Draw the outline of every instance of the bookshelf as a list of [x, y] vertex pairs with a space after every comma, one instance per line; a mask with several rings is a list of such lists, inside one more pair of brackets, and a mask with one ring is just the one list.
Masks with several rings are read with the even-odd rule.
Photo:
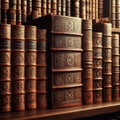
[[[0, 119], [11, 120], [38, 120], [36, 119], [43, 120], [67, 120], [84, 119], [92, 117], [95, 120], [108, 115], [109, 117], [114, 114], [119, 114], [120, 110], [120, 100], [114, 101], [111, 96], [110, 102], [103, 100], [105, 96], [102, 96], [102, 84], [95, 84], [97, 87], [99, 86], [101, 94], [95, 94], [95, 99], [101, 98], [100, 103], [94, 103], [92, 98], [93, 90], [92, 83], [93, 85], [92, 70], [93, 65], [92, 50], [92, 35], [94, 27], [91, 25], [95, 23], [107, 23], [111, 24], [113, 28], [109, 30], [105, 28], [107, 32], [120, 34], [120, 25], [120, 21], [119, 10], [120, 5], [114, 4], [115, 0], [32, 0], [12, 0], [14, 1], [6, 0], [0, 0], [0, 23], [13, 27], [13, 26], [17, 27], [13, 33], [12, 35], [18, 35], [17, 38], [11, 37], [13, 46], [14, 52], [10, 47], [9, 51], [6, 50], [11, 41], [4, 43], [0, 46], [0, 52], [6, 55], [8, 52], [15, 56], [17, 52], [24, 58], [26, 62], [19, 63], [19, 57], [18, 59], [12, 56], [13, 63], [5, 62], [4, 59], [2, 60], [3, 55], [0, 56], [0, 61], [4, 62], [0, 64], [0, 69], [6, 66], [13, 69], [11, 66], [16, 66], [16, 68], [22, 66], [23, 69], [24, 65], [27, 69], [23, 70], [23, 76], [18, 76], [18, 78], [13, 77], [9, 77], [9, 80], [4, 81], [4, 77], [5, 73], [2, 75], [0, 72]], [[25, 35], [20, 32], [24, 30], [17, 31], [16, 29], [20, 30], [20, 26], [27, 28], [27, 25], [33, 27], [33, 23], [36, 18], [40, 18], [45, 16], [49, 14], [55, 16], [60, 15], [60, 17], [56, 19], [52, 19], [46, 22], [52, 25], [51, 21], [55, 21], [56, 25], [49, 27], [52, 28], [49, 34], [50, 40], [50, 45], [47, 44], [47, 39], [45, 34], [41, 33], [40, 37], [44, 37], [45, 39], [42, 38], [39, 44], [39, 49], [38, 47], [36, 51], [36, 39], [39, 38], [32, 39], [34, 30], [26, 31]], [[29, 62], [34, 59], [30, 55], [35, 56], [38, 50], [42, 55], [38, 55], [40, 60], [37, 61], [43, 62], [42, 64], [34, 62], [37, 60]], [[14, 39], [20, 39], [21, 35], [26, 37], [27, 33], [30, 38], [26, 41], [24, 50], [24, 38], [20, 42]], [[8, 32], [6, 28], [4, 32], [4, 28], [0, 28], [0, 38], [5, 37], [4, 33], [7, 35], [10, 31]], [[90, 61], [87, 53], [82, 67], [81, 63], [82, 59], [81, 54], [85, 55], [84, 50], [90, 54]], [[85, 24], [85, 28], [86, 30], [82, 31], [83, 27], [82, 20], [91, 20], [91, 24]], [[120, 81], [115, 89], [118, 94], [116, 96], [120, 99]], [[52, 100], [53, 105], [57, 102], [58, 105], [50, 107], [53, 109], [46, 108]], [[84, 39], [89, 41], [85, 42], [83, 49], [82, 38], [87, 35]], [[87, 100], [90, 100], [90, 103], [84, 103], [83, 95]], [[3, 91], [7, 84], [10, 90], [7, 91]], [[88, 88], [86, 94], [82, 91], [84, 87]], [[70, 33], [72, 28], [79, 30], [77, 34], [74, 30]], [[75, 23], [76, 20], [81, 18], [82, 22]], [[82, 74], [89, 82], [83, 81]], [[15, 74], [15, 71], [9, 71], [9, 74]], [[109, 42], [108, 36], [110, 37], [113, 35], [108, 34], [106, 38]], [[36, 67], [40, 67], [39, 68], [38, 72], [36, 76]], [[82, 69], [86, 70], [84, 76], [82, 73]], [[19, 96], [15, 99], [11, 95], [17, 96], [19, 92]], [[34, 25], [35, 29], [41, 29], [36, 25]], [[46, 57], [51, 61], [47, 61], [45, 54], [50, 54]], [[27, 82], [23, 86], [25, 78], [27, 78]], [[102, 83], [102, 74], [98, 74], [101, 75], [100, 83]], [[72, 21], [70, 17], [74, 17], [76, 19]], [[102, 30], [98, 29], [101, 33], [104, 31], [102, 27]], [[16, 75], [21, 73], [21, 71], [17, 71]], [[64, 16], [64, 20], [58, 21]], [[47, 95], [51, 97], [49, 102]], [[6, 98], [9, 97], [6, 106]], [[77, 104], [75, 104], [75, 100], [79, 100]], [[68, 99], [65, 101], [60, 98], [64, 98]], [[39, 106], [37, 105], [40, 99], [41, 100]], [[6, 47], [6, 49], [3, 50], [2, 51], [2, 47]], [[99, 52], [102, 56], [97, 56], [103, 58], [100, 50]], [[26, 76], [27, 74], [31, 76], [28, 78]], [[16, 105], [16, 109], [11, 108]], [[108, 73], [112, 74], [111, 69]], [[120, 65], [120, 61], [117, 67], [117, 69]], [[91, 68], [91, 74], [88, 72]], [[88, 90], [89, 89], [90, 93], [88, 96]], [[20, 78], [20, 82], [16, 81]], [[109, 3], [108, 10], [106, 9]], [[100, 46], [101, 51], [103, 46]], [[18, 62], [15, 65], [15, 60]], [[48, 87], [53, 88], [48, 90]], [[40, 97], [37, 97], [38, 92]], [[79, 27], [73, 25], [78, 25], [79, 23]], [[48, 48], [46, 50], [46, 43]], [[87, 70], [85, 65], [85, 64], [87, 64]], [[46, 70], [48, 64], [48, 71]], [[97, 80], [95, 82], [100, 78], [97, 76]], [[77, 86], [79, 89], [75, 90]], [[58, 28], [63, 28], [63, 32], [61, 29]], [[41, 92], [43, 97], [40, 96]], [[65, 21], [67, 17], [68, 21]], [[15, 51], [17, 47], [18, 51]], [[39, 79], [39, 82], [35, 81]], [[25, 85], [25, 91], [23, 90]], [[91, 36], [89, 36], [89, 31]], [[79, 90], [81, 92], [79, 95]], [[119, 3], [119, 0], [116, 1]], [[109, 68], [109, 65], [106, 67]], [[23, 108], [21, 109], [22, 104]], [[113, 17], [117, 16], [117, 18]], [[43, 25], [39, 25], [40, 27]], [[11, 81], [14, 79], [15, 81]], [[58, 91], [61, 89], [59, 93]], [[62, 106], [62, 102], [64, 103]], [[88, 29], [87, 33], [86, 31]]]

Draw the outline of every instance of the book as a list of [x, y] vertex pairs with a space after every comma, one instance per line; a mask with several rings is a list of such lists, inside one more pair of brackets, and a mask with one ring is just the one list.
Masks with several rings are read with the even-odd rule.
[[38, 16], [41, 17], [42, 16], [41, 11], [41, 0], [36, 0], [32, 1], [33, 3], [33, 9], [34, 11], [38, 11]]
[[21, 3], [22, 16], [22, 24], [25, 24], [27, 21], [27, 0], [22, 0]]
[[66, 15], [66, 0], [61, 0], [61, 15]]
[[20, 111], [25, 110], [25, 99], [24, 101], [25, 95], [25, 90], [24, 92], [25, 86], [25, 78], [24, 73], [25, 75], [24, 67], [25, 69], [25, 64], [24, 62], [25, 58], [24, 54], [25, 50], [24, 44], [25, 46], [25, 41], [24, 34], [25, 36], [24, 29], [25, 27], [22, 25], [12, 25], [11, 28], [11, 81], [12, 79], [11, 84], [11, 94], [12, 92], [11, 101], [11, 106], [13, 111]]
[[103, 80], [104, 78], [103, 85], [103, 101], [106, 102], [111, 102], [112, 100], [112, 41], [111, 43], [112, 39], [112, 35], [111, 30], [112, 24], [110, 23], [104, 23], [103, 26]]
[[120, 99], [119, 94], [119, 83], [120, 85], [119, 80], [119, 71], [120, 73], [119, 68], [119, 61], [120, 63], [119, 58], [119, 34], [112, 34], [112, 100], [114, 101], [118, 101]]
[[36, 78], [37, 80], [36, 75], [36, 66], [37, 52], [36, 54], [37, 50], [37, 38], [36, 34], [37, 34], [36, 26], [28, 25], [26, 25], [25, 28], [25, 108], [28, 109], [35, 109], [37, 108], [36, 101], [36, 81], [37, 83]]
[[102, 75], [102, 58], [103, 60], [102, 53], [102, 41], [103, 37], [102, 36], [102, 32], [93, 32], [93, 41], [92, 39], [93, 43], [93, 103], [101, 103], [102, 101], [102, 91], [103, 93], [102, 88], [102, 80], [103, 82]]
[[61, 0], [57, 0], [57, 15], [61, 15], [61, 11], [62, 7], [61, 8], [62, 1]]
[[80, 8], [81, 14], [80, 12], [80, 16], [82, 19], [86, 19], [86, 0], [81, 0]]
[[47, 40], [46, 42], [47, 38], [47, 30], [45, 29], [37, 29], [37, 106], [38, 110], [40, 108], [47, 108], [47, 87], [46, 89], [47, 83], [47, 58], [46, 60], [47, 50], [46, 46], [47, 44], [46, 45]]
[[11, 25], [9, 24], [0, 24], [0, 34], [1, 32], [0, 37], [0, 112], [6, 112], [11, 111]]
[[51, 0], [51, 12], [53, 15], [57, 15], [57, 0]]
[[47, 14], [50, 14], [51, 12], [51, 0], [47, 0]]
[[[66, 16], [71, 16], [71, 0], [66, 0]], [[79, 14], [79, 16], [80, 16], [80, 15]]]
[[73, 5], [73, 7], [71, 7], [71, 15], [77, 17], [79, 17], [80, 13], [79, 14], [80, 10], [80, 1], [78, 0], [71, 0], [71, 5]]
[[83, 67], [82, 75], [83, 91], [83, 104], [92, 104], [93, 102], [93, 86], [92, 88], [93, 84], [93, 52], [92, 37], [92, 20], [89, 19], [87, 20], [88, 19], [82, 21], [82, 31], [83, 35], [82, 40], [82, 46], [83, 50], [82, 57], [83, 55], [82, 60], [82, 69]]
[[98, 0], [98, 18], [102, 18], [103, 16], [103, 9], [104, 5], [103, 2], [105, 1], [101, 0]]
[[[54, 15], [50, 15], [52, 14], [37, 19], [32, 23], [38, 27], [38, 28], [43, 29], [47, 29], [48, 36], [47, 37], [47, 59], [49, 59], [49, 61], [47, 61], [47, 98], [48, 103], [47, 103], [49, 108], [58, 108], [79, 105], [83, 104], [82, 103], [82, 86], [81, 79], [82, 79], [79, 73], [81, 73], [82, 69], [81, 64], [81, 55], [82, 51], [81, 44], [81, 36], [82, 38], [81, 29], [81, 25], [82, 23], [81, 18], [64, 16]], [[78, 29], [78, 23], [80, 27]], [[50, 21], [52, 22], [47, 22]]]
[[48, 15], [47, 14], [47, 0], [42, 0], [41, 5], [41, 12], [42, 16]]

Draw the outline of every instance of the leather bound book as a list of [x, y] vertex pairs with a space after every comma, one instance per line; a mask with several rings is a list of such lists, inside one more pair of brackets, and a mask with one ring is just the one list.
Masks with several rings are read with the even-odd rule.
[[86, 19], [86, 0], [81, 0], [80, 9], [81, 13], [80, 11], [80, 16], [82, 19]]
[[[82, 73], [81, 58], [82, 51], [81, 40], [82, 35], [81, 30], [81, 18], [64, 16], [54, 15], [48, 15], [41, 18], [36, 19], [34, 22], [38, 27], [39, 28], [43, 29], [47, 29], [47, 39], [46, 43], [47, 47], [46, 55], [46, 59], [50, 59], [47, 62], [47, 103], [49, 108], [57, 108], [73, 106], [77, 106], [82, 104], [82, 92], [81, 71]], [[79, 23], [79, 28], [78, 26]]]
[[72, 11], [71, 9], [71, 15], [77, 17], [79, 17], [80, 13], [79, 14], [80, 10], [80, 1], [78, 0], [71, 0], [72, 8], [71, 6]]
[[83, 104], [92, 104], [93, 102], [93, 52], [92, 37], [92, 20], [83, 20], [82, 23], [82, 30], [83, 34], [82, 41], [82, 46], [83, 50], [82, 55], [82, 66], [83, 70], [82, 72], [83, 76], [82, 74], [83, 90]]
[[0, 24], [0, 112], [6, 112], [11, 111], [11, 25], [9, 24]]
[[[66, 0], [66, 16], [71, 16], [71, 0]], [[80, 15], [79, 14], [79, 16], [80, 16]]]
[[42, 16], [48, 15], [47, 14], [47, 0], [42, 0], [41, 5], [41, 12]]
[[41, 0], [35, 0], [31, 2], [33, 3], [33, 9], [34, 11], [38, 11], [38, 16], [41, 17], [42, 16], [41, 11]]
[[11, 28], [11, 80], [12, 78], [11, 85], [11, 93], [12, 91], [11, 106], [13, 111], [20, 111], [25, 110], [25, 69], [24, 71], [25, 67], [25, 36], [24, 38], [25, 32], [25, 27], [22, 25], [12, 25]]
[[66, 15], [66, 0], [61, 0], [61, 15]]
[[119, 66], [120, 68], [119, 62], [120, 64], [119, 53], [119, 34], [112, 34], [112, 100], [114, 101], [118, 101], [120, 99], [119, 92], [120, 91], [119, 84], [120, 86], [119, 79], [120, 73]]
[[36, 78], [36, 73], [37, 65], [36, 67], [37, 55], [37, 38], [36, 34], [37, 34], [36, 26], [28, 25], [26, 25], [25, 28], [25, 108], [28, 109], [35, 109], [37, 108], [36, 97], [36, 82], [37, 76]]
[[62, 1], [61, 0], [57, 0], [57, 15], [61, 15], [61, 8], [62, 10], [61, 5]]
[[57, 0], [51, 0], [51, 12], [53, 15], [57, 15]]
[[47, 82], [47, 61], [46, 57], [47, 47], [46, 49], [47, 35], [46, 37], [47, 33], [47, 30], [45, 29], [37, 29], [37, 108], [47, 108], [47, 88], [46, 90]]
[[103, 37], [102, 36], [102, 32], [93, 32], [93, 103], [101, 103], [102, 101], [102, 91], [103, 93], [102, 88], [102, 83], [103, 79], [102, 72], [103, 71], [102, 62], [103, 57], [102, 56], [102, 48], [103, 50], [102, 41]]
[[51, 12], [51, 0], [47, 0], [47, 14], [50, 14]]

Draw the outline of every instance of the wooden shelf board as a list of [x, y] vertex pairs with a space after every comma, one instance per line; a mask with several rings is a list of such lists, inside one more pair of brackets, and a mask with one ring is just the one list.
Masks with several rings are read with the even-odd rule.
[[120, 110], [120, 102], [110, 102], [108, 103], [97, 104], [89, 105], [85, 105], [74, 107], [63, 108], [57, 109], [45, 109], [33, 110], [29, 110], [18, 112], [12, 112], [4, 113], [0, 113], [0, 120], [38, 120], [36, 119], [43, 120], [61, 120], [65, 119], [66, 120], [82, 118], [94, 116], [99, 115], [111, 113], [115, 112], [119, 112]]

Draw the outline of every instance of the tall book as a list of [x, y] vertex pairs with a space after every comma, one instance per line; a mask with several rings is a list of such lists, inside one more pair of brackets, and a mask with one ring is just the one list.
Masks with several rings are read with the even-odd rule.
[[61, 15], [66, 15], [66, 0], [61, 0]]
[[[71, 16], [71, 0], [66, 0], [66, 16]], [[79, 14], [79, 16], [80, 16], [80, 15]]]
[[93, 41], [92, 39], [93, 43], [93, 103], [101, 103], [102, 101], [102, 91], [103, 93], [102, 88], [102, 80], [103, 82], [102, 75], [102, 61], [103, 57], [102, 56], [102, 37], [103, 39], [102, 35], [102, 32], [93, 32]]
[[51, 0], [51, 12], [53, 15], [57, 15], [57, 0]]
[[27, 0], [22, 0], [21, 3], [22, 16], [22, 24], [25, 24], [27, 21]]
[[72, 106], [77, 106], [82, 104], [82, 81], [81, 74], [82, 70], [81, 65], [81, 55], [82, 51], [81, 44], [81, 36], [82, 38], [81, 29], [81, 18], [64, 16], [54, 15], [47, 15], [47, 16], [40, 18], [39, 18], [32, 22], [39, 27], [37, 28], [47, 29], [47, 61], [47, 83], [48, 103], [48, 107], [53, 108], [58, 108]]
[[1, 3], [1, 23], [5, 23], [6, 25], [7, 21], [7, 11], [9, 8], [9, 0], [2, 0]]
[[51, 12], [51, 0], [47, 0], [47, 14], [50, 14]]
[[42, 16], [48, 15], [47, 14], [47, 0], [42, 0], [41, 3], [41, 12]]
[[83, 35], [82, 40], [82, 46], [83, 50], [82, 57], [83, 55], [82, 60], [82, 69], [83, 67], [82, 75], [83, 91], [82, 89], [83, 93], [83, 104], [92, 104], [93, 102], [93, 52], [92, 37], [92, 20], [83, 20], [82, 25], [82, 31]]
[[38, 110], [40, 108], [47, 108], [47, 87], [46, 89], [47, 83], [47, 66], [46, 51], [47, 53], [46, 49], [47, 50], [46, 46], [47, 38], [47, 30], [45, 29], [37, 29], [37, 106]]
[[0, 24], [0, 112], [6, 112], [11, 111], [11, 25], [9, 24]]
[[98, 18], [102, 18], [103, 16], [103, 9], [104, 5], [103, 2], [105, 1], [101, 0], [98, 0]]
[[119, 28], [120, 28], [120, 0], [116, 0], [116, 7], [115, 5], [116, 13], [116, 27]]
[[41, 0], [36, 0], [32, 1], [33, 3], [33, 9], [34, 11], [38, 11], [38, 16], [41, 17], [42, 16], [41, 11]]
[[112, 100], [112, 36], [111, 27], [112, 27], [111, 23], [103, 23], [102, 27], [103, 25], [103, 101], [106, 102], [111, 102]]
[[36, 61], [37, 57], [35, 56], [37, 56], [36, 51], [37, 53], [37, 40], [36, 42], [37, 38], [36, 33], [37, 33], [36, 26], [28, 25], [26, 25], [25, 28], [25, 108], [28, 109], [34, 109], [38, 108], [36, 106]]
[[112, 34], [112, 100], [115, 101], [119, 101], [120, 98], [119, 93], [120, 89], [119, 88], [120, 83], [119, 82], [119, 73], [120, 75], [119, 66], [120, 66], [119, 63], [119, 34]]
[[81, 0], [80, 3], [81, 1], [80, 7], [80, 9], [81, 13], [80, 11], [80, 16], [82, 19], [86, 19], [86, 0]]
[[79, 17], [80, 13], [79, 14], [80, 10], [79, 11], [80, 7], [80, 0], [71, 0], [71, 5], [73, 5], [71, 8], [72, 12], [71, 10], [71, 15], [77, 17]]
[[61, 11], [62, 7], [61, 8], [62, 3], [62, 0], [57, 0], [57, 15], [61, 15]]
[[25, 75], [24, 77], [25, 71], [24, 72], [25, 66], [25, 55], [24, 57], [25, 53], [25, 37], [24, 39], [25, 33], [25, 27], [22, 25], [12, 25], [11, 28], [11, 42], [12, 40], [11, 47], [11, 80], [12, 78], [11, 83], [11, 88], [12, 96], [11, 100], [12, 104], [12, 110], [17, 111], [25, 110], [25, 90], [24, 92], [25, 86]]

